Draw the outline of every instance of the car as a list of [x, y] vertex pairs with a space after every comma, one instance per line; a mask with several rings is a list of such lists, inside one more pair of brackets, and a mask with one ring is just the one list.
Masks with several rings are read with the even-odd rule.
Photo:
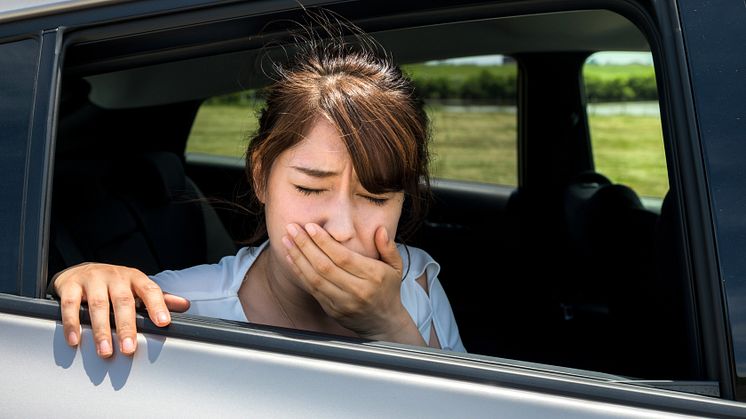
[[[746, 140], [746, 6], [743, 2], [676, 0], [375, 1], [41, 0], [0, 4], [0, 369], [0, 404], [4, 416], [197, 416], [554, 417], [746, 417], [746, 222]], [[265, 69], [293, 48], [289, 31], [318, 5], [369, 32], [414, 79], [434, 121], [435, 175], [429, 216], [408, 242], [429, 251], [442, 266], [440, 279], [449, 297], [467, 354], [180, 314], [164, 329], [138, 314], [138, 352], [99, 359], [93, 346], [87, 308], [81, 309], [84, 336], [78, 349], [65, 344], [59, 304], [46, 290], [54, 273], [86, 260], [122, 264], [150, 273], [213, 262], [237, 251], [256, 223], [240, 206], [246, 182], [240, 148], [249, 130], [244, 125], [233, 138], [233, 155], [210, 154], [215, 141], [200, 132], [227, 108], [208, 107], [239, 101], [238, 113], [250, 121], [256, 93], [271, 80]], [[597, 129], [594, 98], [605, 95], [591, 81], [588, 58], [603, 50], [647, 53], [653, 84], [621, 85], [622, 96], [653, 98], [653, 134], [626, 119], [606, 130], [631, 132], [625, 152], [607, 147]], [[498, 116], [473, 117], [462, 111], [474, 102], [437, 101], [454, 92], [453, 81], [426, 72], [463, 61], [507, 63], [513, 73], [500, 80], [486, 69], [458, 82], [469, 101], [494, 87], [502, 99], [479, 111], [500, 113], [504, 125], [479, 125]], [[444, 133], [451, 123], [471, 128], [467, 149]], [[658, 175], [651, 197], [636, 182]], [[634, 176], [648, 160], [660, 170]], [[646, 154], [648, 136], [660, 154]]]

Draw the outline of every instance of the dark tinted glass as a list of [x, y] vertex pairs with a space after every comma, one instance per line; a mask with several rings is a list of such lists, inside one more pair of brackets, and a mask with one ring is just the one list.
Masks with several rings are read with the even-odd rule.
[[24, 172], [33, 102], [34, 84], [40, 45], [37, 40], [29, 39], [0, 45], [0, 292], [17, 293], [19, 273], [19, 252], [22, 222]]
[[682, 2], [681, 13], [694, 90], [699, 128], [704, 147], [715, 223], [722, 281], [725, 287], [738, 377], [740, 386], [738, 398], [746, 401], [746, 40], [746, 9], [744, 2], [723, 2], [703, 7], [700, 1], [687, 0]]

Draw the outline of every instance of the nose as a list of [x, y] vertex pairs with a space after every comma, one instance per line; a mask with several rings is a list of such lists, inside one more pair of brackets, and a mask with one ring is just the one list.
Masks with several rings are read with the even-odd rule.
[[350, 199], [346, 197], [342, 197], [334, 202], [330, 209], [325, 221], [322, 226], [334, 239], [340, 243], [345, 243], [352, 239], [355, 235], [354, 211]]

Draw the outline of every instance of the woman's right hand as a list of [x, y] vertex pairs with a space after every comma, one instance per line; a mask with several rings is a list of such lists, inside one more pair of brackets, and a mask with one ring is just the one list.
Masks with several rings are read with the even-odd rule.
[[96, 263], [84, 263], [65, 269], [53, 277], [55, 291], [60, 298], [61, 311], [64, 334], [69, 345], [76, 346], [80, 343], [80, 324], [79, 311], [81, 302], [87, 301], [88, 305], [94, 341], [98, 355], [103, 358], [111, 356], [113, 352], [109, 310], [110, 302], [113, 309], [120, 352], [129, 355], [135, 352], [137, 344], [135, 313], [136, 308], [135, 297], [140, 298], [147, 308], [150, 319], [158, 326], [167, 326], [171, 320], [169, 311], [182, 312], [189, 308], [189, 301], [181, 297], [163, 293], [160, 287], [147, 276], [137, 269], [120, 266]]

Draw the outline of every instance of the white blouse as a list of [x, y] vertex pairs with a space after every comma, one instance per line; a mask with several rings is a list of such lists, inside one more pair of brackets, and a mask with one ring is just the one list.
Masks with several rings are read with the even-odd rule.
[[[200, 265], [177, 271], [164, 271], [150, 277], [165, 291], [189, 299], [191, 304], [187, 313], [197, 315], [239, 321], [248, 322], [237, 293], [247, 272], [262, 251], [267, 247], [268, 241], [257, 247], [245, 247], [240, 249], [235, 256], [225, 256], [216, 264]], [[446, 295], [437, 277], [441, 267], [426, 252], [418, 248], [399, 244], [398, 249], [403, 260], [405, 275], [401, 284], [401, 302], [413, 319], [426, 343], [430, 341], [431, 328], [435, 326], [435, 331], [442, 349], [447, 350], [465, 352], [454, 316]], [[426, 273], [429, 293], [415, 280]]]

